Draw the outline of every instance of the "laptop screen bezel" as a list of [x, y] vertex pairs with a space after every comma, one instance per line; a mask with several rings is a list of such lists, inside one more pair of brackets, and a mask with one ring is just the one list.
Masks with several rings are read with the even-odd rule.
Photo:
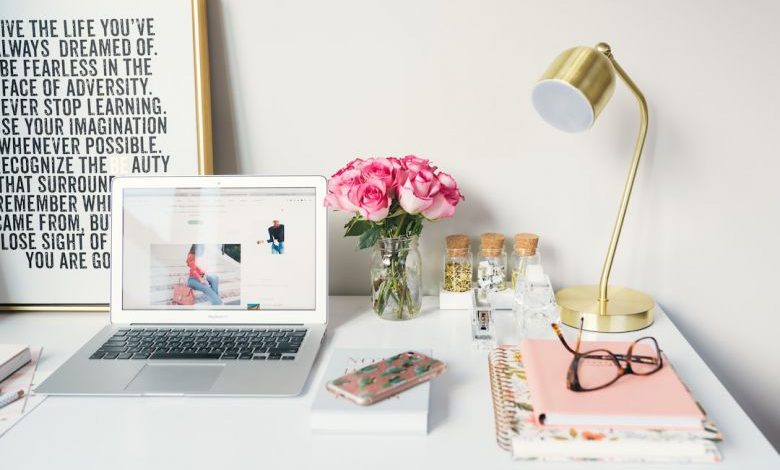
[[[112, 257], [110, 315], [110, 323], [129, 324], [318, 324], [327, 323], [327, 270], [327, 210], [322, 203], [326, 192], [326, 179], [320, 176], [151, 176], [114, 177], [112, 190], [111, 251]], [[123, 273], [123, 254], [124, 190], [135, 188], [168, 189], [234, 188], [313, 188], [315, 192], [315, 214], [314, 218], [315, 240], [315, 305], [313, 310], [220, 310], [198, 309], [142, 310], [123, 308], [122, 293], [125, 280]]]

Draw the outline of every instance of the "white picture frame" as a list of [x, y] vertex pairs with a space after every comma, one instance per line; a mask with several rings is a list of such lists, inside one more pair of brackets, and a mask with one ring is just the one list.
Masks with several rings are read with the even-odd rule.
[[166, 175], [187, 176], [213, 173], [205, 0], [0, 0], [0, 175], [0, 309], [12, 311], [77, 310], [106, 311], [110, 295], [110, 181], [117, 175]]

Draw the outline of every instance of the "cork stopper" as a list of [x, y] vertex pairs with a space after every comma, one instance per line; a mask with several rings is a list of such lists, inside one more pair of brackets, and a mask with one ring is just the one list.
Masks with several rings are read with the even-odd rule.
[[468, 235], [460, 234], [454, 234], [446, 237], [446, 247], [449, 254], [454, 255], [464, 255], [468, 252], [470, 245], [470, 239]]
[[504, 235], [497, 233], [484, 233], [480, 236], [481, 242], [480, 250], [483, 255], [489, 256], [499, 254], [503, 249], [505, 239]]
[[536, 252], [539, 238], [538, 235], [530, 233], [519, 233], [514, 236], [514, 252], [519, 255], [524, 256], [533, 256]]

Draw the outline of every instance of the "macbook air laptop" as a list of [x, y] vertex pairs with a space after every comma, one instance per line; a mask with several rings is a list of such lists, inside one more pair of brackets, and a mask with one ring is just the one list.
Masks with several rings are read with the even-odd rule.
[[227, 176], [157, 177], [121, 177], [114, 179], [112, 197], [110, 322], [35, 390], [54, 395], [215, 395], [290, 396], [300, 394], [316, 357], [327, 326], [327, 275], [326, 210], [323, 205], [326, 183], [323, 177], [296, 176], [280, 177]]

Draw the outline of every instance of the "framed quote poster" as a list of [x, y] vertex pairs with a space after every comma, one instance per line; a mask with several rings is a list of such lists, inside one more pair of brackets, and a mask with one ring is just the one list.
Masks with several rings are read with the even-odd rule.
[[205, 0], [0, 0], [0, 310], [105, 310], [109, 299], [111, 179], [118, 175], [184, 175], [207, 174], [212, 172], [210, 110]]

